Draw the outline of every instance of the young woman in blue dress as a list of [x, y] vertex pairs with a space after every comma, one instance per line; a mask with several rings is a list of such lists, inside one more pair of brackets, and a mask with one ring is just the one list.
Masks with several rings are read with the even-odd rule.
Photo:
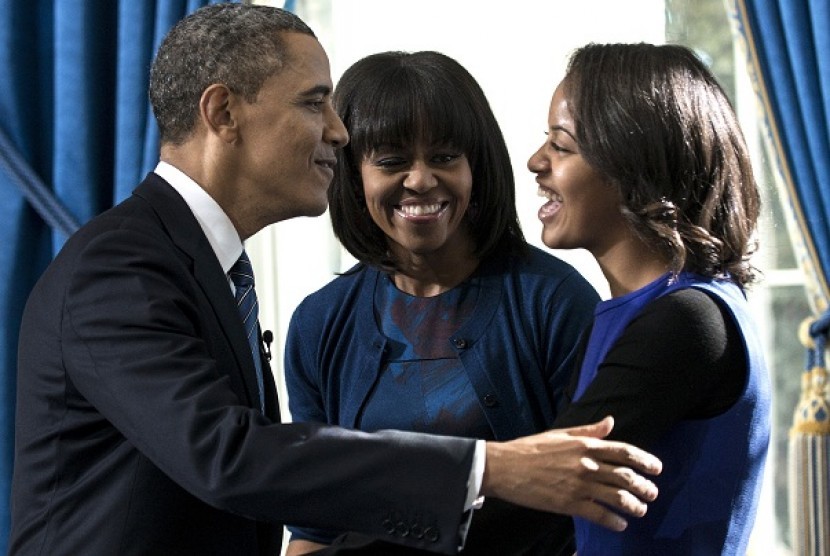
[[585, 248], [593, 254], [610, 285], [612, 298], [597, 305], [594, 323], [579, 349], [577, 369], [567, 395], [569, 403], [557, 417], [556, 427], [589, 422], [598, 415], [612, 414], [617, 421], [612, 436], [654, 452], [664, 463], [664, 472], [655, 480], [661, 493], [644, 518], [631, 523], [624, 532], [611, 532], [576, 518], [578, 556], [606, 556], [644, 554], [730, 555], [745, 554], [757, 506], [769, 436], [769, 386], [760, 340], [749, 312], [745, 292], [756, 276], [750, 262], [760, 201], [744, 139], [727, 96], [710, 71], [689, 49], [675, 45], [621, 44], [590, 44], [576, 51], [550, 105], [546, 141], [527, 163], [546, 202], [539, 210], [543, 242], [551, 248]]

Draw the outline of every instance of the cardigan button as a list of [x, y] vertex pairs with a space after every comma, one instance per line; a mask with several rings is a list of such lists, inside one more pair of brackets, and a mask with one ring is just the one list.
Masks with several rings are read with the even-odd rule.
[[495, 394], [489, 393], [484, 396], [483, 401], [485, 406], [488, 407], [494, 407], [498, 405], [498, 400]]
[[467, 348], [467, 343], [466, 339], [458, 338], [453, 341], [454, 345], [457, 349], [463, 349]]

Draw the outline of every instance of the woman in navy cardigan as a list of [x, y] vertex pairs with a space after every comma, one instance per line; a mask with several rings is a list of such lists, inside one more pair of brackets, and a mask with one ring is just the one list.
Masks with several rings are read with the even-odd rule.
[[[352, 138], [340, 157], [329, 195], [334, 233], [360, 263], [305, 299], [294, 313], [287, 336], [285, 366], [291, 414], [294, 421], [317, 421], [370, 431], [392, 428], [496, 440], [511, 439], [550, 428], [573, 364], [574, 349], [581, 332], [590, 321], [599, 296], [574, 267], [525, 243], [516, 212], [512, 167], [500, 129], [484, 95], [474, 78], [453, 59], [435, 52], [387, 52], [366, 57], [344, 72], [333, 101]], [[521, 509], [493, 499], [474, 511], [463, 554], [572, 554], [572, 524], [570, 518]], [[343, 532], [293, 528], [289, 554], [300, 554], [323, 545], [354, 542], [354, 535], [337, 535]], [[429, 535], [429, 516], [421, 516], [423, 523], [407, 534]], [[395, 554], [393, 547], [369, 543], [378, 553]]]

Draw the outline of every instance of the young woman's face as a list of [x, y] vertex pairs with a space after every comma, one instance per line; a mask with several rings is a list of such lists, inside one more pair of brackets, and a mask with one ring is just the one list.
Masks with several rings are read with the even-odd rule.
[[577, 146], [575, 125], [561, 82], [553, 96], [550, 107], [546, 141], [528, 161], [528, 169], [535, 174], [538, 185], [538, 195], [548, 200], [538, 211], [538, 216], [543, 224], [542, 241], [547, 247], [562, 249], [585, 248], [598, 257], [623, 233], [628, 233], [628, 228], [620, 210], [620, 196], [618, 190], [591, 166], [581, 155]]
[[456, 248], [469, 249], [470, 236], [464, 222], [464, 216], [469, 206], [472, 190], [472, 173], [466, 154], [453, 147], [418, 144], [408, 147], [382, 146], [364, 158], [360, 168], [366, 204], [373, 220], [386, 235], [391, 249], [402, 255], [427, 255]]

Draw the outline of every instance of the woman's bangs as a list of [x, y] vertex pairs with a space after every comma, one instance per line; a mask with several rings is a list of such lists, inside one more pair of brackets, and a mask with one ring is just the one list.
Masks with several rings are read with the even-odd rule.
[[446, 145], [461, 149], [469, 154], [474, 134], [471, 127], [476, 116], [464, 112], [464, 105], [452, 96], [442, 91], [426, 90], [422, 87], [409, 86], [380, 91], [367, 96], [354, 108], [352, 118], [351, 147], [356, 158], [363, 158], [379, 147], [404, 148], [420, 141], [427, 145]]

